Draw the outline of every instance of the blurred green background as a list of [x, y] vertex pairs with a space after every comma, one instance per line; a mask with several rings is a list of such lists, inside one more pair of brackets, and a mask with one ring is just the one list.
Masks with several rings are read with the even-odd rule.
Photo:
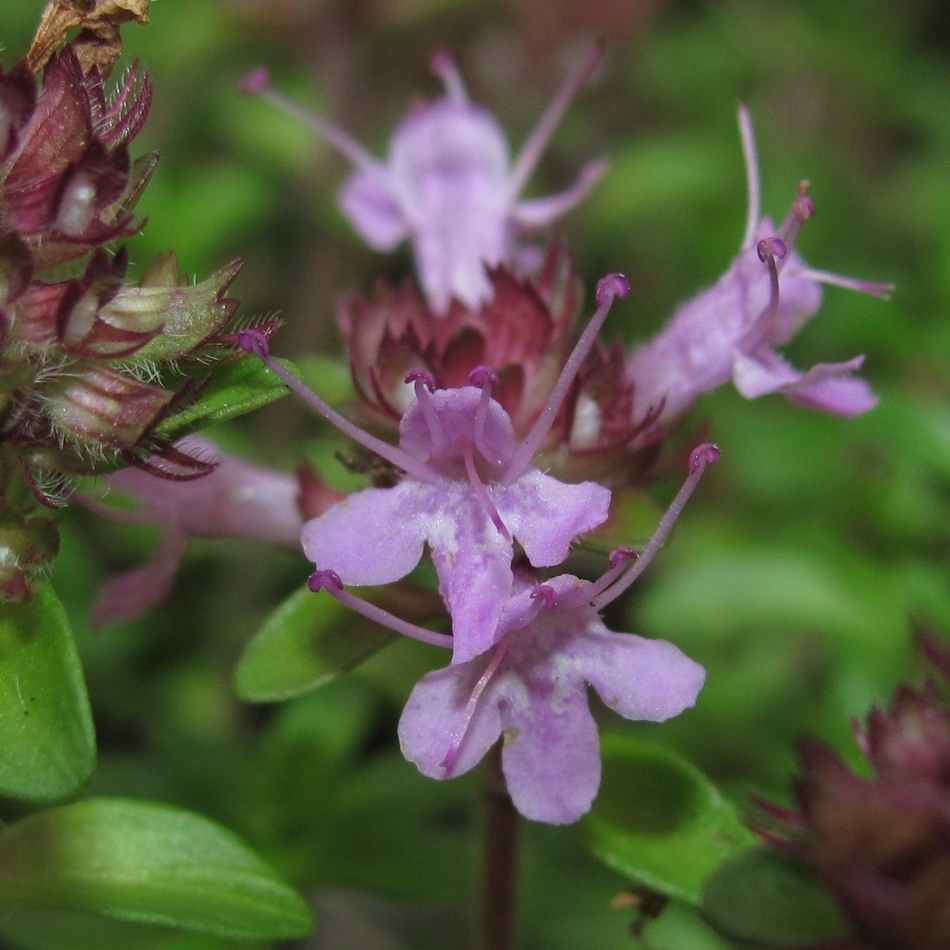
[[[856, 759], [848, 718], [886, 700], [900, 679], [921, 680], [913, 631], [950, 632], [950, 321], [950, 11], [939, 0], [796, 0], [783, 4], [633, 0], [466, 2], [459, 0], [156, 0], [149, 25], [125, 27], [126, 59], [143, 59], [155, 83], [154, 107], [135, 151], [161, 150], [162, 162], [138, 209], [149, 218], [144, 233], [129, 242], [134, 267], [142, 268], [158, 251], [176, 248], [183, 271], [201, 278], [237, 255], [246, 263], [232, 291], [247, 316], [278, 312], [287, 323], [274, 349], [292, 359], [310, 351], [340, 352], [333, 316], [337, 294], [408, 270], [408, 254], [380, 257], [363, 248], [334, 203], [346, 163], [288, 118], [236, 92], [240, 76], [265, 63], [281, 89], [340, 123], [378, 154], [414, 96], [439, 94], [427, 62], [438, 47], [453, 51], [474, 99], [496, 113], [517, 149], [570, 65], [596, 35], [608, 38], [609, 55], [561, 125], [530, 189], [540, 195], [564, 186], [588, 156], [607, 156], [611, 171], [563, 227], [589, 286], [608, 270], [624, 271], [634, 289], [612, 314], [608, 330], [631, 342], [651, 336], [680, 302], [717, 279], [736, 253], [745, 221], [745, 181], [735, 115], [740, 100], [751, 108], [759, 145], [765, 213], [781, 220], [801, 178], [809, 178], [818, 213], [804, 228], [798, 248], [811, 266], [898, 285], [890, 303], [829, 287], [823, 309], [786, 351], [798, 367], [867, 354], [864, 373], [881, 397], [880, 407], [856, 421], [829, 418], [769, 397], [747, 403], [730, 386], [701, 399], [691, 420], [724, 451], [630, 601], [626, 629], [671, 640], [709, 667], [698, 707], [664, 726], [638, 727], [603, 714], [605, 729], [664, 739], [678, 747], [742, 805], [752, 792], [788, 803], [796, 737], [810, 731]], [[54, 580], [76, 623], [99, 734], [101, 763], [90, 793], [132, 795], [191, 807], [234, 828], [316, 903], [322, 927], [307, 947], [363, 950], [462, 946], [475, 871], [472, 829], [473, 776], [442, 785], [423, 779], [399, 756], [394, 731], [401, 704], [417, 676], [441, 659], [425, 647], [398, 643], [334, 686], [282, 706], [250, 707], [235, 698], [231, 676], [242, 647], [275, 603], [307, 577], [303, 556], [242, 543], [195, 543], [172, 596], [145, 620], [90, 633], [85, 612], [104, 576], [146, 559], [156, 537], [69, 510]], [[608, 904], [624, 880], [592, 862], [574, 832], [533, 826], [526, 835], [523, 948], [633, 947], [629, 914]], [[230, 449], [289, 469], [325, 430], [286, 400], [215, 435]], [[0, 42], [7, 67], [26, 49], [44, 3], [19, 0], [0, 11]], [[719, 946], [687, 911], [675, 907], [649, 933], [655, 947]], [[193, 950], [226, 946], [211, 939], [135, 931], [134, 945]], [[18, 946], [44, 946], [39, 927], [15, 920], [6, 937]], [[87, 936], [97, 950], [133, 945], [119, 927]]]

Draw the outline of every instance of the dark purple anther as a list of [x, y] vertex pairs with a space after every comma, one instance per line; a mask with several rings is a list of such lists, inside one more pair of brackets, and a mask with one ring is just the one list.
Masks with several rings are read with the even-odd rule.
[[[793, 210], [796, 216], [802, 221], [807, 220], [813, 216], [816, 209], [813, 200], [801, 190], [793, 205]], [[802, 185], [803, 188], [807, 188], [807, 182]]]
[[440, 49], [433, 53], [430, 62], [430, 71], [436, 78], [443, 79], [454, 71], [455, 67], [451, 54], [446, 49]]
[[610, 568], [616, 568], [625, 561], [630, 561], [635, 560], [638, 556], [637, 552], [632, 547], [626, 546], [619, 546], [610, 552], [608, 560]]
[[542, 584], [535, 587], [529, 596], [533, 599], [541, 599], [544, 609], [552, 609], [557, 606], [558, 600], [557, 592], [550, 585]]
[[269, 358], [269, 343], [267, 337], [259, 330], [251, 328], [240, 331], [237, 336], [238, 345], [246, 352], [256, 356], [263, 360]]
[[721, 454], [719, 449], [716, 445], [709, 443], [703, 443], [698, 446], [691, 452], [689, 460], [689, 473], [694, 474], [699, 468], [717, 462]]
[[625, 277], [618, 273], [611, 273], [598, 281], [595, 297], [598, 306], [602, 306], [615, 297], [625, 297], [629, 291], [629, 283]]
[[484, 366], [478, 366], [470, 373], [469, 380], [472, 385], [481, 388], [487, 386], [492, 387], [498, 385], [498, 379], [497, 375], [491, 368]]
[[757, 245], [757, 253], [760, 260], [765, 263], [771, 258], [784, 259], [787, 253], [787, 246], [785, 242], [776, 236], [761, 240]]
[[419, 382], [430, 393], [435, 391], [436, 387], [436, 381], [434, 375], [426, 369], [418, 368], [409, 372], [403, 381], [408, 384]]
[[313, 573], [308, 580], [308, 586], [311, 591], [316, 593], [325, 588], [331, 588], [336, 591], [343, 591], [343, 585], [339, 576], [334, 570], [318, 570]]
[[269, 71], [266, 67], [260, 66], [252, 70], [241, 79], [240, 86], [240, 90], [244, 95], [253, 96], [259, 95], [270, 87], [271, 79]]

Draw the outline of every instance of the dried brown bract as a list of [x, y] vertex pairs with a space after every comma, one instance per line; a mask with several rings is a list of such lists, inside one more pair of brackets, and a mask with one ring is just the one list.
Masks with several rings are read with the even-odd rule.
[[122, 48], [119, 26], [130, 21], [148, 23], [148, 0], [52, 0], [45, 9], [27, 58], [31, 70], [36, 73], [44, 67], [53, 55], [66, 41], [67, 33], [77, 27], [81, 32], [72, 45], [85, 73], [95, 65], [103, 76], [107, 76], [121, 54]]

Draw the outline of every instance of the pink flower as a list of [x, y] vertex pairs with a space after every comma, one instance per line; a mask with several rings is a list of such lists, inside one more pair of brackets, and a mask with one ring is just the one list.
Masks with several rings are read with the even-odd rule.
[[394, 131], [386, 161], [378, 161], [345, 132], [321, 117], [309, 114], [270, 89], [266, 71], [256, 70], [244, 80], [245, 92], [264, 94], [268, 99], [301, 118], [356, 165], [357, 170], [344, 185], [339, 198], [343, 212], [364, 240], [377, 251], [391, 251], [407, 238], [412, 243], [419, 280], [433, 310], [444, 315], [454, 298], [467, 307], [477, 307], [490, 299], [492, 290], [485, 268], [518, 263], [518, 236], [544, 228], [580, 202], [606, 168], [602, 161], [585, 166], [575, 183], [563, 193], [539, 199], [519, 200], [522, 192], [568, 103], [600, 59], [601, 48], [594, 48], [565, 81], [513, 164], [504, 133], [490, 112], [471, 103], [454, 64], [446, 53], [437, 54], [432, 61], [433, 72], [445, 82], [446, 94], [428, 105], [411, 110]]
[[600, 783], [600, 758], [596, 723], [588, 707], [586, 686], [591, 685], [608, 707], [629, 720], [663, 721], [693, 705], [705, 679], [704, 669], [670, 643], [607, 630], [589, 599], [593, 585], [570, 575], [560, 575], [538, 586], [521, 576], [505, 610], [496, 647], [474, 659], [426, 674], [413, 689], [398, 725], [403, 754], [427, 777], [443, 779], [462, 774], [474, 767], [502, 735], [506, 738], [501, 761], [510, 795], [518, 811], [529, 819], [555, 824], [572, 823], [589, 810]]
[[[635, 582], [659, 548], [705, 470], [720, 455], [713, 445], [700, 445], [691, 455], [689, 476], [638, 560], [630, 548], [615, 550], [609, 570], [595, 583], [564, 574], [539, 583], [529, 571], [516, 571], [510, 594], [499, 612], [493, 647], [477, 656], [425, 675], [411, 693], [398, 727], [403, 754], [430, 778], [446, 779], [468, 772], [503, 735], [502, 768], [515, 807], [529, 819], [557, 824], [574, 822], [589, 809], [601, 781], [597, 727], [587, 705], [587, 686], [591, 685], [609, 707], [628, 719], [663, 721], [693, 705], [704, 680], [704, 670], [671, 644], [607, 630], [599, 612]], [[323, 589], [353, 609], [404, 634], [438, 645], [451, 646], [454, 639], [407, 623], [344, 591], [338, 574], [319, 570], [311, 579], [311, 589]]]
[[423, 390], [402, 419], [400, 448], [424, 465], [391, 488], [370, 488], [354, 495], [305, 525], [301, 537], [305, 553], [320, 568], [332, 568], [345, 584], [376, 585], [397, 581], [416, 568], [427, 542], [440, 582], [440, 589], [453, 620], [455, 662], [468, 661], [494, 644], [501, 612], [512, 591], [513, 540], [518, 540], [533, 566], [552, 566], [564, 561], [575, 538], [607, 520], [610, 491], [592, 481], [568, 486], [528, 465], [506, 480], [505, 470], [517, 451], [510, 419], [498, 403], [485, 400], [483, 416], [478, 414], [484, 391], [473, 386], [428, 393]]
[[749, 207], [746, 233], [737, 258], [717, 283], [680, 308], [657, 338], [635, 350], [628, 361], [628, 377], [635, 385], [635, 411], [637, 419], [660, 413], [654, 424], [659, 426], [683, 413], [700, 393], [732, 380], [743, 397], [750, 398], [777, 391], [793, 401], [847, 417], [868, 411], [878, 402], [865, 381], [851, 376], [864, 360], [860, 356], [844, 362], [819, 364], [805, 373], [793, 368], [775, 350], [789, 341], [818, 309], [822, 298], [821, 283], [835, 284], [886, 298], [892, 286], [855, 280], [809, 268], [794, 249], [799, 229], [815, 210], [804, 182], [784, 222], [777, 230], [768, 218], [760, 219], [758, 170], [750, 116], [743, 106], [739, 116], [749, 184]]
[[564, 560], [575, 538], [607, 520], [611, 491], [595, 482], [567, 485], [538, 470], [531, 462], [558, 414], [577, 373], [594, 342], [614, 298], [627, 292], [626, 280], [612, 274], [598, 284], [598, 308], [552, 388], [546, 405], [525, 437], [516, 441], [510, 416], [491, 396], [495, 373], [482, 367], [473, 372], [470, 386], [434, 391], [434, 382], [426, 372], [413, 372], [405, 380], [415, 386], [415, 398], [401, 419], [399, 448], [370, 435], [336, 412], [270, 357], [264, 337], [250, 330], [241, 335], [241, 341], [325, 417], [353, 439], [406, 473], [394, 487], [365, 489], [306, 524], [301, 535], [304, 549], [320, 571], [331, 570], [343, 584], [374, 585], [396, 582], [415, 568], [428, 544], [453, 625], [455, 662], [468, 661], [496, 643], [502, 610], [512, 594], [514, 541], [518, 541], [534, 567], [554, 566]]
[[123, 469], [106, 478], [109, 488], [133, 496], [140, 505], [132, 510], [114, 509], [88, 497], [77, 499], [99, 513], [119, 522], [158, 525], [163, 531], [159, 549], [147, 565], [107, 580], [90, 611], [94, 627], [140, 616], [167, 595], [190, 538], [249, 538], [277, 544], [296, 545], [303, 522], [298, 505], [299, 484], [295, 477], [250, 464], [232, 456], [219, 454], [215, 446], [203, 439], [189, 438], [175, 447], [185, 454], [217, 457], [217, 465], [207, 474], [185, 481], [164, 479], [136, 468]]

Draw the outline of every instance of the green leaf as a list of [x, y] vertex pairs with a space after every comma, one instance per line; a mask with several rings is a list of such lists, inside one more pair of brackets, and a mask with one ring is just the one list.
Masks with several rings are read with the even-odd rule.
[[50, 583], [38, 584], [33, 600], [24, 605], [0, 605], [0, 794], [33, 801], [52, 801], [69, 796], [88, 780], [94, 768], [96, 756], [94, 729], [82, 670], [67, 615]]
[[[247, 646], [239, 662], [236, 673], [236, 690], [242, 699], [252, 702], [271, 702], [290, 698], [326, 684], [342, 673], [348, 671], [398, 637], [396, 633], [371, 622], [345, 607], [324, 591], [313, 593], [305, 586], [293, 594], [277, 608]], [[362, 596], [373, 597], [373, 592], [364, 590]]]
[[773, 849], [760, 846], [742, 852], [724, 863], [708, 881], [703, 897], [703, 912], [707, 920], [718, 930], [728, 936], [759, 947], [794, 947], [833, 944], [847, 936], [848, 928], [830, 894], [806, 864]]
[[129, 921], [176, 926], [235, 938], [278, 939], [301, 937], [312, 929], [312, 915], [298, 894], [277, 878], [274, 872], [229, 831], [199, 816], [165, 806], [118, 799], [92, 799], [38, 813], [0, 830], [0, 907], [94, 912]]
[[61, 911], [35, 911], [7, 910], [0, 918], [0, 939], [2, 946], [24, 950], [141, 950], [232, 950], [233, 941], [225, 948], [219, 938], [204, 934], [186, 933], [179, 929], [122, 921], [100, 915]]
[[735, 809], [699, 770], [668, 748], [629, 737], [605, 735], [602, 739], [603, 776], [598, 797], [584, 822], [593, 853], [616, 871], [661, 894], [699, 905], [705, 882], [722, 861], [749, 846], [756, 839], [741, 822]]
[[[290, 389], [257, 359], [249, 357], [214, 368], [210, 375], [210, 381], [197, 401], [164, 420], [155, 431], [159, 437], [173, 441], [195, 432], [253, 411], [287, 394]], [[292, 369], [292, 363], [280, 361]]]

